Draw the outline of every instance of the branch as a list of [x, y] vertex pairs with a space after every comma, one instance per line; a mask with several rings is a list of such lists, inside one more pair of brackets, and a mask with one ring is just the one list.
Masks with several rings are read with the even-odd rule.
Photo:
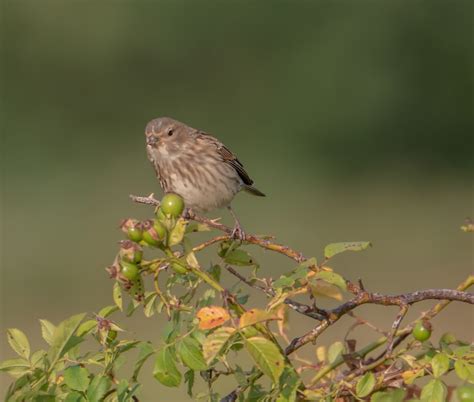
[[[312, 385], [345, 362], [344, 357], [341, 356], [332, 363], [322, 368], [311, 381]], [[353, 354], [353, 356], [362, 358], [388, 341], [388, 338], [384, 336], [380, 338]], [[427, 312], [422, 315], [424, 318], [431, 319], [435, 317], [439, 313], [452, 301], [450, 300], [444, 300], [435, 305]], [[403, 341], [411, 332], [415, 323], [419, 320], [416, 320], [396, 333], [397, 338], [394, 343], [394, 347]], [[457, 291], [464, 291], [474, 284], [474, 276], [471, 275], [457, 287]], [[377, 361], [382, 358], [387, 354], [384, 352], [373, 360]]]
[[444, 289], [431, 289], [427, 290], [419, 291], [393, 296], [388, 296], [377, 293], [372, 293], [364, 291], [360, 291], [356, 297], [328, 312], [328, 317], [306, 334], [300, 337], [294, 338], [286, 350], [286, 355], [290, 354], [301, 347], [310, 342], [314, 342], [321, 333], [329, 326], [333, 324], [350, 311], [364, 304], [372, 304], [389, 306], [392, 305], [401, 306], [414, 304], [426, 300], [432, 300], [459, 301], [474, 304], [474, 294], [458, 290]]
[[[304, 262], [308, 259], [302, 255], [302, 253], [296, 251], [287, 246], [272, 242], [268, 239], [259, 237], [260, 236], [246, 234], [245, 239], [246, 243], [257, 245], [265, 249], [277, 252], [286, 256], [292, 259], [298, 263]], [[191, 210], [187, 210], [185, 214], [185, 218], [191, 220], [201, 223], [225, 233], [229, 236], [225, 237], [222, 237], [221, 240], [229, 240], [233, 229], [212, 219], [210, 219], [197, 215]], [[158, 206], [160, 205], [160, 201], [154, 198], [153, 194], [147, 197], [131, 195], [129, 196], [134, 202], [147, 205]]]

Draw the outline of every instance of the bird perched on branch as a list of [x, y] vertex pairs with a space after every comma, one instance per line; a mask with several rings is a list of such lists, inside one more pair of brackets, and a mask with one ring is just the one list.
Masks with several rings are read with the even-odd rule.
[[145, 130], [147, 155], [154, 167], [162, 189], [166, 193], [174, 193], [180, 195], [184, 200], [186, 206], [195, 212], [207, 212], [218, 208], [227, 207], [234, 218], [235, 225], [231, 236], [244, 239], [245, 235], [239, 222], [230, 205], [235, 195], [242, 190], [257, 196], [266, 196], [253, 186], [253, 182], [236, 156], [223, 144], [217, 138], [167, 117], [161, 117], [153, 120], [148, 123]]

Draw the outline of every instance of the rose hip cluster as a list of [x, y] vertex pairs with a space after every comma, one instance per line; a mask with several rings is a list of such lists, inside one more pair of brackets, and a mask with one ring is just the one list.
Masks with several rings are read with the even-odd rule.
[[120, 241], [120, 249], [113, 264], [107, 268], [112, 278], [119, 280], [126, 289], [130, 289], [140, 278], [142, 268], [140, 264], [143, 256], [143, 247], [163, 248], [167, 246], [167, 238], [170, 231], [184, 210], [184, 203], [182, 198], [175, 194], [170, 193], [165, 195], [162, 200], [160, 206], [156, 211], [156, 217], [152, 220], [139, 221], [135, 219], [130, 218], [123, 221], [120, 226], [122, 230], [126, 235], [128, 239]]

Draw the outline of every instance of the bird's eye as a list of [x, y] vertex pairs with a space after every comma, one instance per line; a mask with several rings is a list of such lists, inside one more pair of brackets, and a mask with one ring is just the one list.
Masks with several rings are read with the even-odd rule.
[[174, 132], [173, 129], [169, 129], [171, 130], [168, 130], [167, 134], [168, 136], [172, 136]]

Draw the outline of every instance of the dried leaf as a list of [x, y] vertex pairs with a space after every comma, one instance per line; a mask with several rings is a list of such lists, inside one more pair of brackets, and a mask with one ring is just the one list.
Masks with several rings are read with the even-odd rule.
[[197, 312], [196, 316], [199, 320], [199, 325], [197, 326], [201, 329], [211, 329], [220, 326], [231, 318], [227, 310], [222, 307], [216, 306], [210, 306], [208, 307], [203, 307]]

